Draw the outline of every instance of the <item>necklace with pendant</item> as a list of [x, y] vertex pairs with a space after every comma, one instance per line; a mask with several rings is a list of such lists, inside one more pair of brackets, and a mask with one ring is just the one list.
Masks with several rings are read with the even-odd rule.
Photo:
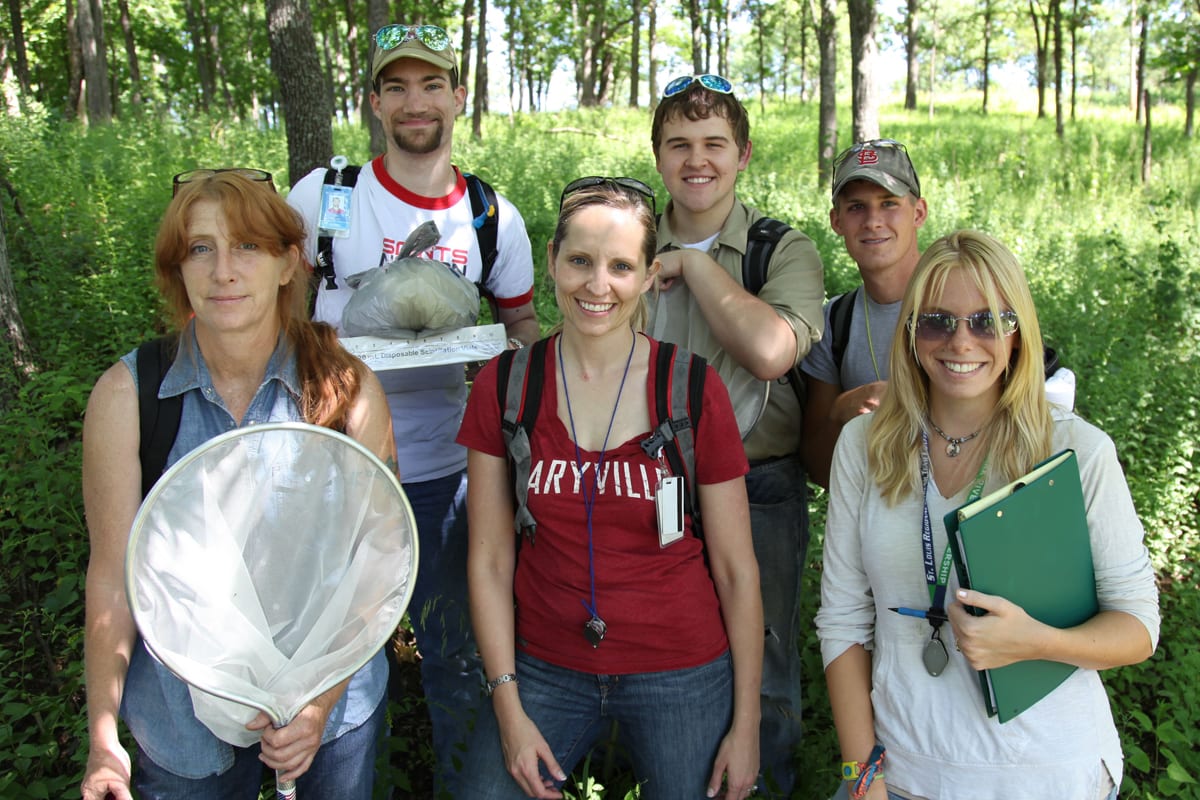
[[977, 437], [982, 429], [977, 430], [965, 436], [959, 437], [952, 437], [948, 435], [933, 422], [931, 418], [927, 418], [931, 426], [938, 435], [947, 442], [945, 449], [947, 456], [951, 458], [957, 457], [961, 451], [961, 445]]

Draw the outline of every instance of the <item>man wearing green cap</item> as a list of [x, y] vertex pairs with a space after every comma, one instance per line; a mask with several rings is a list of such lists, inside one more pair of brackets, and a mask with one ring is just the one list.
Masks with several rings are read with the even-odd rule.
[[[352, 188], [326, 181], [332, 171], [318, 168], [297, 183], [287, 201], [304, 216], [309, 232], [307, 257], [320, 268], [318, 235], [331, 236], [335, 289], [322, 279], [313, 317], [340, 327], [342, 312], [352, 294], [345, 277], [392, 261], [408, 236], [421, 224], [433, 220], [441, 236], [435, 245], [421, 256], [443, 263], [481, 285], [495, 299], [497, 321], [505, 325], [511, 348], [535, 341], [540, 334], [533, 306], [533, 269], [531, 248], [521, 215], [509, 201], [493, 192], [483, 216], [472, 210], [473, 194], [483, 192], [481, 181], [467, 177], [450, 161], [455, 117], [465, 108], [466, 90], [459, 84], [457, 59], [446, 31], [433, 25], [387, 25], [375, 34], [370, 105], [385, 130], [386, 152], [363, 167]], [[468, 395], [462, 364], [392, 370], [379, 374], [391, 409], [401, 478], [417, 522], [421, 562], [409, 611], [421, 656], [422, 682], [431, 716], [440, 787], [453, 795], [453, 756], [482, 700], [481, 669], [470, 627], [467, 592], [466, 450], [454, 442]], [[484, 261], [476, 220], [494, 215], [495, 258], [485, 280]], [[336, 196], [345, 215], [330, 213]]]
[[[856, 143], [836, 157], [832, 191], [831, 228], [843, 238], [848, 253], [857, 265], [864, 284], [845, 296], [834, 297], [826, 306], [823, 338], [811, 350], [801, 364], [807, 389], [801, 442], [808, 476], [814, 482], [828, 489], [832, 453], [842, 426], [855, 416], [875, 410], [887, 385], [889, 352], [898, 317], [903, 293], [920, 257], [917, 234], [927, 217], [927, 202], [921, 195], [920, 183], [904, 145], [888, 138]], [[848, 335], [835, 329], [842, 318], [849, 321]], [[830, 313], [838, 302], [849, 304], [838, 316]]]

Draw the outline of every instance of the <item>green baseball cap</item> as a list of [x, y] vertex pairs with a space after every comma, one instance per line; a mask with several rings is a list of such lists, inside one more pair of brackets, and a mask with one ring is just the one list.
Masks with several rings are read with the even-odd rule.
[[855, 180], [867, 180], [882, 187], [898, 197], [911, 193], [917, 198], [921, 197], [919, 180], [904, 145], [897, 141], [889, 139], [876, 139], [853, 144], [836, 157], [831, 199], [836, 202], [837, 196], [848, 183]]

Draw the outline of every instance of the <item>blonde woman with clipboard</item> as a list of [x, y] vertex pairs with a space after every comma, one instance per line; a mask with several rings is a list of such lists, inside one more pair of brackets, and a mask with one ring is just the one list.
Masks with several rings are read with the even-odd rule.
[[[1115, 799], [1122, 776], [1122, 755], [1108, 700], [1097, 671], [1142, 661], [1153, 653], [1159, 630], [1157, 593], [1139, 522], [1110, 438], [1074, 414], [1048, 404], [1044, 393], [1041, 328], [1021, 265], [1003, 245], [982, 232], [960, 231], [936, 241], [924, 254], [905, 293], [891, 355], [891, 388], [877, 412], [852, 421], [841, 433], [833, 463], [818, 630], [840, 748], [844, 783], [837, 796], [923, 800], [1026, 798]], [[1081, 625], [1063, 630], [1042, 624], [1006, 598], [960, 589], [951, 565], [943, 515], [1014, 480], [1064, 448], [1076, 451], [1082, 480], [1100, 611]], [[977, 671], [1031, 659], [1057, 661], [1080, 667], [1063, 684], [1019, 716], [1002, 725], [984, 710]], [[980, 618], [967, 613], [966, 604], [988, 612]]]

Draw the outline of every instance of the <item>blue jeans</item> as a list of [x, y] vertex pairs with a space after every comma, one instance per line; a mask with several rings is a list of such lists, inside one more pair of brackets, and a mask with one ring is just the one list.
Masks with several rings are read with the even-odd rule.
[[760, 751], [762, 778], [759, 783], [761, 796], [789, 797], [795, 781], [794, 759], [801, 737], [800, 612], [800, 590], [809, 532], [805, 477], [799, 458], [794, 456], [754, 464], [746, 478], [753, 544], [759, 567], [765, 630], [761, 700]]
[[[321, 746], [308, 770], [297, 781], [297, 798], [327, 798], [331, 800], [372, 800], [376, 751], [386, 718], [386, 702], [381, 700], [369, 719], [360, 726]], [[140, 800], [257, 800], [265, 768], [259, 759], [260, 744], [235, 749], [234, 765], [221, 774], [199, 779], [182, 778], [160, 767], [139, 747], [133, 777], [133, 785]]]
[[[522, 708], [536, 725], [562, 768], [569, 773], [617, 722], [619, 739], [630, 755], [643, 800], [696, 800], [705, 796], [717, 750], [732, 721], [733, 666], [728, 652], [707, 664], [693, 668], [654, 673], [623, 675], [594, 675], [554, 666], [518, 651], [516, 662]], [[474, 732], [457, 797], [472, 800], [523, 800], [526, 796], [507, 772], [497, 723], [489, 704]]]
[[[458, 797], [454, 789], [456, 762], [461, 760], [470, 727], [483, 702], [483, 672], [470, 624], [466, 567], [468, 537], [466, 511], [466, 470], [439, 479], [402, 484], [417, 522], [419, 545], [419, 567], [408, 612], [421, 656], [422, 684], [432, 724], [433, 748], [437, 764], [438, 788]], [[395, 734], [405, 736], [409, 732], [396, 730]]]

